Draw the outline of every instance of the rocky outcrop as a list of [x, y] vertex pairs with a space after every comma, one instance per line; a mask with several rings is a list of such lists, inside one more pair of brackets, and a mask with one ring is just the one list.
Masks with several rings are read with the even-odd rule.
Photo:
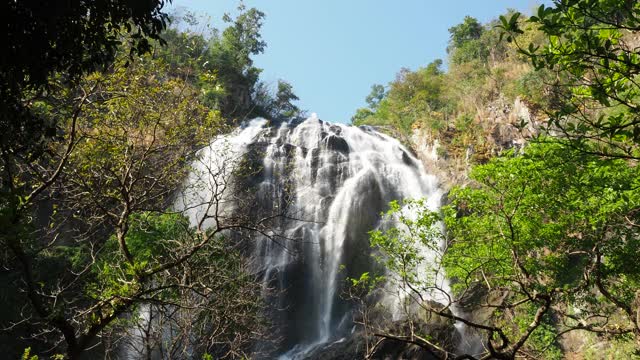
[[476, 141], [467, 141], [462, 145], [453, 141], [454, 136], [459, 136], [460, 132], [453, 123], [449, 123], [446, 129], [437, 132], [421, 127], [414, 128], [409, 141], [411, 146], [417, 155], [423, 162], [427, 171], [437, 176], [441, 182], [442, 186], [447, 189], [455, 185], [464, 185], [468, 180], [468, 172], [471, 165], [475, 163], [482, 163], [506, 149], [514, 148], [521, 148], [529, 138], [538, 134], [542, 122], [521, 98], [517, 98], [511, 103], [502, 96], [500, 96], [484, 108], [479, 110], [474, 120], [474, 132], [479, 130], [480, 134], [474, 134]]

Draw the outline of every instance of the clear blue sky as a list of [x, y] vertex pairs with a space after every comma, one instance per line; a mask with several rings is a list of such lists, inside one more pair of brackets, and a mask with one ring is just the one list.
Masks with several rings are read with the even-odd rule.
[[[413, 69], [423, 66], [437, 58], [446, 59], [446, 48], [449, 37], [448, 28], [461, 22], [466, 14], [475, 17], [483, 23], [495, 18], [509, 7], [528, 14], [540, 1], [534, 0], [318, 0], [245, 0], [245, 6], [258, 8], [266, 14], [262, 35], [267, 44], [265, 53], [256, 57], [255, 65], [264, 69], [262, 79], [274, 85], [279, 78], [289, 81], [300, 98], [299, 106], [310, 112], [316, 112], [320, 118], [327, 121], [348, 123], [356, 109], [365, 105], [364, 99], [374, 83], [387, 84], [403, 66]], [[238, 1], [232, 0], [174, 0], [173, 7], [183, 7], [199, 13], [205, 13], [211, 16], [214, 27], [224, 28], [221, 18], [226, 11], [234, 14]]]

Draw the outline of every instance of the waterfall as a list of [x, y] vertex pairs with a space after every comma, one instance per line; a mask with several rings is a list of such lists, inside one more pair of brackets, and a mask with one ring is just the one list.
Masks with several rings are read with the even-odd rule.
[[[274, 320], [282, 333], [284, 350], [289, 349], [282, 358], [298, 358], [318, 344], [338, 340], [338, 336], [351, 329], [349, 305], [339, 297], [346, 276], [355, 276], [372, 268], [367, 232], [380, 225], [380, 214], [391, 200], [426, 197], [430, 209], [437, 210], [441, 195], [436, 178], [426, 173], [421, 163], [398, 141], [369, 127], [357, 127], [323, 122], [314, 115], [303, 121], [271, 123], [263, 119], [253, 120], [233, 133], [218, 139], [201, 152], [201, 159], [189, 181], [220, 185], [223, 181], [206, 181], [202, 177], [242, 158], [251, 158], [252, 164], [259, 168], [254, 177], [254, 202], [258, 209], [286, 207], [288, 216], [279, 220], [280, 241], [276, 242], [265, 236], [253, 236], [250, 250], [256, 261], [256, 272], [260, 274], [266, 288], [275, 289], [272, 301], [275, 307]], [[187, 213], [193, 223], [209, 210], [202, 204], [216, 189], [203, 185], [196, 193], [187, 198], [181, 206], [188, 209]]]

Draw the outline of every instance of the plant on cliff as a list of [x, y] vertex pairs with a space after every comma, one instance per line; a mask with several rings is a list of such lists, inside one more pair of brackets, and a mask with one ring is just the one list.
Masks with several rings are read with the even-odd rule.
[[450, 45], [447, 50], [452, 54], [451, 59], [452, 63], [457, 64], [468, 62], [477, 59], [482, 60], [487, 58], [488, 54], [489, 48], [479, 41], [485, 30], [483, 26], [474, 18], [466, 15], [463, 22], [449, 29], [451, 36]]
[[402, 69], [398, 74], [395, 81], [391, 83], [387, 91], [380, 85], [374, 85], [368, 98], [369, 108], [359, 109], [357, 113], [352, 120], [354, 125], [368, 124], [373, 125], [392, 125], [405, 133], [410, 132], [412, 125], [417, 122], [423, 122], [433, 118], [441, 119], [443, 115], [441, 113], [445, 104], [443, 100], [444, 82], [441, 60], [436, 60], [425, 67], [413, 72], [407, 69]]

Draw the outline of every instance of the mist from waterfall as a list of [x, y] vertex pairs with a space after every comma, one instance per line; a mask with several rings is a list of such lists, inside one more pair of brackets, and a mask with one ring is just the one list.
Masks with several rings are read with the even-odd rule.
[[[323, 122], [314, 115], [304, 121], [271, 123], [263, 119], [253, 120], [231, 134], [216, 140], [204, 150], [189, 183], [221, 183], [202, 178], [216, 172], [210, 169], [219, 169], [252, 153], [261, 169], [255, 176], [255, 206], [263, 208], [287, 207], [289, 215], [278, 222], [282, 241], [275, 242], [266, 236], [253, 236], [251, 252], [265, 288], [276, 290], [269, 300], [275, 309], [273, 318], [282, 334], [284, 348], [289, 350], [281, 358], [301, 358], [317, 345], [336, 340], [353, 327], [349, 304], [340, 297], [345, 277], [358, 275], [373, 268], [367, 233], [380, 225], [380, 214], [391, 200], [426, 198], [429, 209], [437, 210], [442, 195], [435, 177], [427, 174], [421, 163], [398, 141], [369, 127], [357, 127]], [[208, 210], [198, 202], [208, 198], [216, 191], [204, 186], [181, 206], [190, 207], [187, 214], [193, 223]]]

